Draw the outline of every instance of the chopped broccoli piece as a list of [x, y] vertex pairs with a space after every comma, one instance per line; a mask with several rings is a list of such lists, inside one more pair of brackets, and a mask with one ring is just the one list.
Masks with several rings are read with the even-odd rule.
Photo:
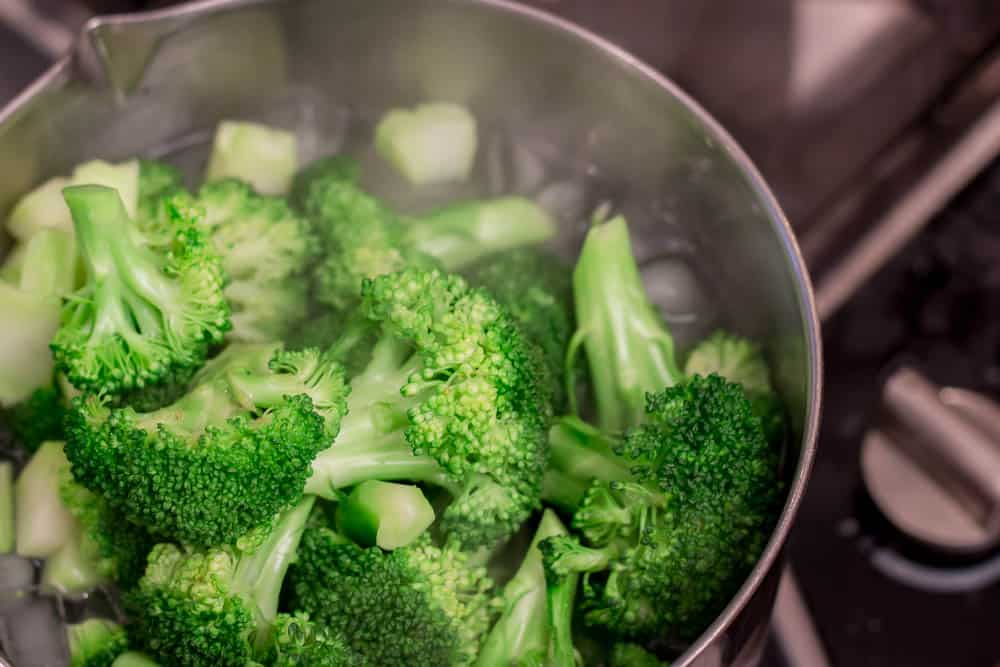
[[246, 184], [236, 180], [227, 179], [205, 185], [200, 189], [198, 201], [206, 210], [203, 226], [220, 256], [229, 281], [223, 291], [232, 311], [232, 330], [228, 337], [234, 341], [267, 342], [283, 338], [306, 318], [308, 307], [308, 281], [304, 275], [310, 266], [316, 244], [309, 224], [291, 210], [283, 198], [259, 196]]
[[161, 162], [150, 160], [139, 160], [138, 196], [135, 219], [144, 221], [152, 219], [160, 215], [164, 200], [168, 200], [172, 195], [184, 193], [183, 180], [181, 174], [176, 168]]
[[205, 176], [206, 182], [235, 178], [249, 183], [261, 195], [283, 195], [288, 192], [298, 165], [298, 149], [295, 135], [287, 131], [250, 122], [222, 121], [217, 127]]
[[576, 665], [571, 635], [574, 579], [569, 577], [559, 582], [567, 585], [561, 590], [547, 587], [542, 557], [537, 544], [548, 537], [568, 535], [567, 531], [553, 511], [545, 510], [533, 539], [519, 569], [505, 587], [501, 597], [503, 607], [501, 615], [487, 636], [476, 662], [476, 667], [501, 667], [518, 664], [533, 664], [572, 667]]
[[143, 653], [133, 651], [129, 651], [119, 656], [110, 667], [161, 667], [151, 658]]
[[101, 495], [128, 518], [149, 528], [153, 533], [196, 545], [229, 544], [251, 529], [265, 527], [278, 512], [298, 501], [310, 471], [310, 461], [337, 435], [348, 392], [340, 366], [315, 350], [285, 353], [277, 343], [264, 345], [231, 345], [202, 369], [192, 381], [192, 389], [175, 403], [153, 412], [138, 413], [130, 407], [110, 409], [99, 395], [77, 399], [67, 417], [67, 451], [77, 481]]
[[698, 344], [690, 353], [685, 366], [685, 374], [706, 376], [713, 373], [720, 375], [728, 380], [742, 385], [749, 394], [772, 392], [769, 368], [758, 346], [750, 340], [736, 336], [724, 331], [718, 331]]
[[575, 416], [560, 417], [549, 430], [550, 457], [543, 488], [542, 499], [570, 512], [577, 508], [592, 480], [613, 481], [626, 481], [631, 479], [628, 465], [614, 453], [615, 442], [602, 432]]
[[493, 615], [492, 584], [484, 568], [471, 567], [466, 554], [451, 547], [434, 547], [426, 535], [411, 545], [388, 552], [375, 547], [363, 548], [349, 542], [329, 528], [309, 527], [303, 536], [298, 555], [289, 575], [294, 608], [307, 612], [312, 619], [345, 639], [368, 665], [470, 665], [474, 659]]
[[333, 180], [356, 184], [360, 176], [360, 166], [356, 160], [347, 154], [338, 154], [318, 159], [314, 161], [299, 171], [294, 177], [289, 198], [290, 203], [299, 210], [304, 212], [314, 183]]
[[306, 211], [324, 242], [327, 257], [316, 267], [317, 298], [340, 311], [355, 305], [359, 298], [361, 281], [408, 268], [429, 268], [440, 265], [449, 270], [458, 270], [492, 254], [517, 247], [539, 243], [551, 237], [555, 231], [554, 223], [537, 205], [519, 198], [506, 198], [458, 204], [405, 222], [379, 202], [351, 183], [335, 178], [314, 180], [306, 206]]
[[661, 661], [655, 656], [637, 644], [627, 643], [616, 643], [612, 650], [611, 667], [669, 667], [669, 663]]
[[306, 492], [336, 498], [336, 490], [369, 479], [421, 481], [443, 486], [456, 497], [443, 514], [443, 530], [469, 547], [489, 545], [512, 534], [538, 505], [546, 453], [544, 427], [550, 411], [539, 388], [537, 361], [509, 315], [483, 291], [470, 289], [463, 279], [435, 271], [408, 270], [365, 281], [361, 311], [382, 330], [366, 370], [353, 379], [348, 411], [338, 440], [316, 458]]
[[15, 545], [14, 486], [14, 470], [13, 463], [9, 461], [0, 461], [0, 554], [7, 554], [13, 552]]
[[53, 440], [64, 440], [63, 422], [66, 410], [66, 406], [61, 392], [57, 386], [51, 385], [37, 389], [23, 401], [16, 404], [4, 413], [4, 421], [10, 429], [16, 441], [30, 453], [34, 453], [43, 442]]
[[781, 487], [776, 453], [767, 441], [759, 418], [754, 414], [741, 386], [714, 375], [693, 377], [648, 397], [646, 423], [627, 432], [617, 450], [630, 466], [633, 482], [594, 482], [573, 518], [573, 526], [582, 533], [586, 547], [574, 537], [551, 538], [540, 543], [548, 572], [557, 577], [585, 573], [581, 608], [585, 622], [625, 639], [646, 638], [663, 633], [686, 641], [698, 635], [726, 604], [760, 554], [777, 513]]
[[34, 235], [25, 245], [25, 260], [18, 276], [19, 284], [0, 283], [0, 309], [4, 314], [0, 327], [0, 407], [9, 407], [28, 398], [33, 392], [51, 382], [53, 375], [53, 361], [49, 344], [59, 327], [61, 302], [60, 298], [72, 289], [72, 269], [75, 250], [72, 237], [58, 230], [43, 230]]
[[344, 639], [324, 627], [318, 626], [310, 621], [308, 615], [300, 612], [293, 614], [279, 614], [274, 625], [274, 639], [272, 653], [264, 662], [271, 667], [362, 667], [364, 663]]
[[66, 542], [52, 555], [46, 559], [43, 565], [40, 583], [43, 589], [70, 595], [81, 594], [92, 590], [106, 582], [97, 571], [95, 562], [81, 551], [80, 527], [75, 524]]
[[[150, 554], [145, 574], [136, 588], [125, 595], [125, 604], [133, 623], [130, 627], [135, 644], [157, 660], [172, 666], [201, 667], [205, 665], [244, 667], [274, 650], [274, 641], [293, 638], [275, 634], [279, 593], [289, 564], [296, 556], [297, 548], [315, 499], [308, 496], [282, 515], [267, 534], [248, 550], [227, 546], [199, 549], [166, 543], [156, 545]], [[293, 632], [286, 624], [285, 630]]]
[[383, 115], [375, 130], [375, 147], [378, 154], [404, 176], [411, 184], [420, 186], [465, 181], [473, 168], [478, 142], [476, 119], [465, 107], [448, 103], [426, 103], [411, 109], [393, 109]]
[[[645, 291], [632, 250], [626, 220], [619, 216], [608, 222], [595, 224], [587, 234], [573, 276], [577, 329], [571, 341], [569, 358], [573, 359], [581, 344], [586, 351], [595, 403], [597, 425], [607, 432], [618, 433], [643, 421], [646, 394], [673, 385], [683, 377], [675, 361], [673, 340]], [[571, 401], [573, 387], [570, 381], [569, 388]]]
[[222, 292], [223, 272], [219, 259], [205, 242], [198, 228], [199, 211], [179, 201], [169, 207], [169, 219], [140, 232], [127, 216], [117, 191], [101, 186], [76, 186], [65, 189], [65, 197], [73, 216], [77, 238], [87, 271], [87, 283], [70, 297], [63, 311], [63, 322], [51, 344], [57, 366], [77, 388], [111, 397], [161, 384], [177, 384], [188, 378], [204, 361], [209, 346], [220, 341], [229, 324], [229, 309]]
[[70, 179], [59, 177], [50, 179], [22, 197], [12, 210], [7, 220], [7, 228], [12, 237], [22, 242], [29, 240], [36, 233], [44, 229], [55, 229], [71, 234], [73, 229], [72, 219], [62, 195], [62, 190], [72, 183]]
[[523, 248], [494, 256], [473, 270], [470, 275], [470, 283], [485, 289], [510, 312], [526, 337], [540, 349], [543, 362], [549, 376], [547, 384], [551, 386], [553, 407], [557, 412], [565, 409], [566, 397], [563, 379], [567, 347], [573, 331], [572, 292], [569, 272], [558, 259], [534, 248]]
[[19, 555], [30, 558], [46, 558], [56, 553], [70, 538], [76, 526], [75, 519], [62, 502], [60, 492], [61, 484], [69, 469], [62, 442], [53, 441], [43, 443], [22, 470], [15, 483], [15, 510], [16, 550]]
[[371, 480], [366, 480], [357, 486], [339, 502], [337, 510], [337, 527], [340, 532], [361, 546], [377, 546], [387, 551], [408, 545], [424, 533], [434, 520], [434, 510], [420, 489], [416, 486]]
[[66, 627], [71, 667], [111, 667], [119, 656], [128, 650], [128, 640], [124, 628], [109, 619], [92, 618]]

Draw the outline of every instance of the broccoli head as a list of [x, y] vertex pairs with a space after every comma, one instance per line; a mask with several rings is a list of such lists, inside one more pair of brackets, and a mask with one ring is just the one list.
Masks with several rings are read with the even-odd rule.
[[173, 195], [184, 192], [182, 176], [176, 168], [158, 161], [148, 160], [139, 160], [138, 198], [136, 218], [143, 221], [153, 218], [160, 214], [162, 202]]
[[324, 627], [318, 626], [310, 621], [307, 614], [300, 612], [292, 614], [278, 614], [273, 627], [273, 641], [271, 653], [263, 662], [271, 667], [362, 667], [364, 663], [344, 639]]
[[115, 660], [128, 649], [128, 639], [124, 629], [118, 624], [112, 621], [100, 618], [92, 618], [66, 627], [67, 641], [69, 650], [71, 667], [111, 667]]
[[596, 482], [588, 490], [572, 522], [586, 544], [573, 537], [552, 538], [540, 544], [549, 573], [556, 577], [584, 573], [582, 612], [587, 624], [607, 629], [621, 638], [647, 638], [663, 633], [681, 639], [691, 639], [701, 632], [724, 606], [759, 556], [777, 513], [781, 487], [775, 450], [769, 445], [760, 422], [740, 386], [713, 375], [706, 378], [696, 376], [648, 397], [646, 423], [628, 432], [616, 449], [630, 468], [632, 481]]
[[472, 289], [458, 276], [413, 269], [365, 281], [361, 310], [381, 331], [367, 367], [352, 380], [348, 411], [336, 442], [316, 458], [307, 491], [334, 498], [336, 490], [369, 479], [421, 481], [443, 486], [455, 496], [442, 517], [444, 530], [467, 546], [489, 545], [513, 533], [538, 505], [546, 452], [544, 428], [550, 410], [539, 387], [537, 361], [509, 314], [483, 291]]
[[612, 650], [611, 663], [611, 667], [669, 667], [668, 663], [660, 661], [657, 657], [640, 646], [636, 644], [622, 642], [615, 644]]
[[109, 398], [160, 384], [180, 384], [203, 364], [210, 345], [220, 342], [229, 325], [229, 308], [222, 292], [224, 276], [220, 260], [199, 231], [200, 210], [179, 199], [166, 204], [166, 214], [141, 229], [130, 220], [116, 190], [100, 186], [72, 186], [63, 191], [73, 217], [77, 240], [87, 273], [86, 284], [66, 300], [61, 326], [51, 343], [56, 365], [77, 388]]
[[156, 534], [196, 545], [228, 544], [253, 528], [266, 526], [278, 512], [299, 500], [314, 457], [336, 435], [348, 392], [340, 366], [315, 350], [284, 352], [279, 344], [232, 344], [193, 378], [191, 391], [176, 402], [153, 412], [140, 413], [129, 407], [112, 409], [98, 395], [77, 399], [67, 418], [67, 454], [77, 481], [101, 495], [129, 519], [146, 526]]
[[320, 184], [316, 187], [323, 187], [322, 183], [337, 181], [356, 183], [360, 177], [360, 166], [354, 158], [345, 154], [337, 154], [315, 160], [300, 170], [293, 179], [291, 190], [289, 196], [290, 203], [299, 210], [304, 212], [311, 195], [313, 184]]
[[291, 627], [287, 621], [278, 622], [278, 599], [288, 566], [295, 554], [314, 501], [310, 496], [282, 515], [266, 535], [250, 549], [228, 546], [200, 549], [164, 543], [155, 546], [149, 556], [146, 570], [137, 587], [124, 596], [126, 608], [133, 622], [130, 627], [134, 642], [155, 659], [167, 665], [199, 667], [206, 665], [244, 667], [271, 653], [280, 652], [274, 642], [290, 643], [301, 626]]
[[34, 453], [43, 442], [64, 439], [63, 423], [66, 407], [61, 391], [53, 384], [35, 390], [28, 398], [12, 407], [4, 413], [4, 421], [10, 429], [16, 441], [29, 453]]
[[427, 536], [408, 546], [387, 552], [375, 547], [361, 548], [328, 528], [310, 526], [303, 535], [298, 554], [289, 574], [294, 608], [306, 611], [314, 621], [343, 637], [368, 665], [408, 665], [432, 667], [471, 664], [478, 652], [481, 639], [488, 629], [494, 610], [491, 594], [492, 584], [484, 568], [471, 567], [463, 551], [433, 546]]

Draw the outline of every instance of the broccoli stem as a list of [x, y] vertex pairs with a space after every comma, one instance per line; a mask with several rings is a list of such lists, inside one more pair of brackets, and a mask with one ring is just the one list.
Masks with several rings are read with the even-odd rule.
[[240, 558], [234, 574], [233, 590], [252, 602], [251, 608], [256, 612], [256, 642], [259, 648], [263, 648], [268, 640], [277, 612], [280, 591], [289, 565], [293, 561], [302, 534], [315, 501], [315, 496], [305, 496], [296, 506], [282, 515], [265, 539], [254, 551]]
[[[617, 433], [640, 423], [644, 419], [646, 394], [674, 385], [682, 377], [675, 359], [673, 339], [646, 294], [632, 250], [626, 220], [620, 216], [608, 222], [596, 224], [587, 235], [573, 275], [573, 286], [578, 328], [571, 341], [567, 357], [567, 369], [573, 369], [575, 357], [582, 345], [587, 355], [591, 382], [594, 392], [598, 427], [608, 432]], [[567, 386], [571, 397], [574, 386], [573, 372], [568, 372]]]
[[158, 663], [148, 656], [142, 653], [134, 651], [125, 652], [115, 660], [111, 667], [159, 667]]
[[124, 629], [117, 623], [106, 619], [98, 618], [91, 618], [82, 622], [66, 626], [67, 642], [72, 666], [108, 665], [127, 649], [127, 640]]
[[546, 595], [550, 633], [548, 660], [546, 664], [552, 667], [574, 667], [578, 664], [572, 631], [572, 621], [574, 604], [580, 575], [573, 574], [555, 578], [547, 584]]
[[56, 553], [45, 561], [42, 572], [41, 583], [44, 589], [57, 591], [64, 594], [76, 595], [91, 591], [106, 582], [98, 572], [97, 563], [82, 550], [82, 537], [78, 526], [72, 536]]
[[14, 496], [14, 485], [13, 462], [3, 460], [0, 464], [0, 554], [7, 554], [13, 551], [15, 543]]
[[336, 441], [313, 460], [312, 474], [306, 484], [306, 492], [334, 500], [340, 494], [335, 490], [355, 485], [366, 480], [404, 480], [429, 483], [443, 487], [456, 494], [460, 491], [432, 457], [414, 455], [403, 433], [408, 423], [406, 410], [420, 401], [420, 395], [404, 396], [401, 390], [421, 367], [420, 359], [402, 342], [386, 336], [375, 345], [370, 362], [363, 372], [354, 379], [348, 403], [348, 412], [342, 421]]
[[507, 197], [498, 199], [466, 202], [446, 207], [412, 221], [408, 229], [408, 237], [419, 250], [437, 259], [446, 270], [453, 271], [469, 266], [486, 256], [519, 247], [539, 244], [553, 237], [556, 230], [555, 224], [545, 211], [535, 203], [520, 197]]
[[69, 463], [65, 456], [62, 442], [52, 441], [43, 443], [21, 472], [15, 484], [15, 508], [16, 550], [19, 555], [30, 558], [47, 558], [55, 554], [72, 537], [77, 522], [62, 502], [60, 486], [69, 468]]
[[545, 502], [571, 514], [580, 504], [589, 485], [586, 481], [578, 479], [560, 470], [550, 467], [545, 472], [543, 480], [541, 499]]
[[408, 545], [425, 531], [433, 522], [435, 517], [434, 510], [419, 488], [411, 485], [391, 483], [375, 480], [366, 480], [353, 489], [349, 495], [340, 502], [337, 509], [337, 527], [340, 532], [362, 546], [377, 546], [387, 551]]
[[626, 481], [632, 478], [627, 464], [613, 452], [614, 441], [594, 427], [574, 416], [566, 416], [556, 421], [549, 431], [550, 461], [543, 483], [542, 500], [570, 512], [575, 511], [592, 481]]
[[[495, 624], [484, 642], [475, 667], [502, 667], [523, 662], [529, 655], [548, 655], [551, 640], [555, 639], [555, 631], [564, 632], [559, 626], [569, 625], [572, 609], [572, 597], [569, 607], [565, 607], [565, 593], [561, 592], [558, 598], [551, 599], [559, 605], [558, 609], [550, 609], [544, 566], [538, 544], [546, 538], [568, 534], [566, 529], [553, 511], [547, 509], [543, 514], [533, 539], [518, 570], [505, 587], [502, 597], [504, 609], [500, 618]], [[567, 615], [565, 619], [556, 616]]]

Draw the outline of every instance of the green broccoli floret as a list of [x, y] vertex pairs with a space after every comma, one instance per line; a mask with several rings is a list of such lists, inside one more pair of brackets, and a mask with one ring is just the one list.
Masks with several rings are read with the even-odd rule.
[[443, 665], [469, 665], [474, 660], [493, 615], [492, 584], [484, 568], [471, 567], [464, 553], [449, 547], [434, 547], [427, 536], [406, 547], [387, 552], [375, 547], [361, 548], [328, 528], [310, 527], [304, 534], [296, 560], [289, 573], [293, 607], [307, 612], [314, 621], [343, 637], [367, 664], [437, 667]]
[[503, 606], [502, 613], [485, 640], [476, 663], [476, 667], [505, 667], [509, 665], [539, 664], [554, 667], [573, 667], [577, 664], [572, 639], [572, 613], [577, 579], [573, 577], [559, 578], [552, 587], [547, 586], [542, 557], [537, 545], [540, 541], [551, 537], [568, 535], [567, 531], [553, 511], [546, 509], [527, 552], [517, 572], [504, 588], [501, 598]]
[[276, 626], [279, 595], [289, 563], [295, 556], [299, 541], [314, 503], [314, 498], [308, 497], [280, 517], [265, 537], [249, 550], [228, 546], [200, 549], [165, 543], [155, 545], [149, 557], [145, 574], [136, 588], [125, 595], [124, 601], [131, 620], [130, 633], [135, 644], [159, 661], [172, 666], [202, 667], [206, 665], [244, 667], [274, 651], [274, 642], [281, 639], [281, 625]]
[[316, 244], [309, 223], [295, 213], [282, 198], [257, 195], [250, 186], [240, 181], [228, 179], [204, 185], [199, 192], [198, 202], [206, 211], [203, 227], [220, 256], [228, 279], [224, 293], [231, 307], [232, 330], [227, 338], [234, 341], [267, 342], [280, 339], [300, 325], [307, 315], [309, 285], [305, 275], [310, 265]]
[[625, 639], [646, 638], [663, 632], [680, 639], [690, 639], [700, 633], [726, 604], [760, 554], [777, 513], [781, 490], [776, 453], [767, 441], [759, 418], [754, 414], [741, 386], [714, 375], [704, 378], [696, 376], [648, 397], [646, 423], [628, 432], [616, 449], [630, 467], [633, 482], [594, 482], [574, 516], [572, 526], [582, 533], [586, 547], [573, 537], [547, 539], [540, 545], [549, 572], [556, 577], [585, 573], [581, 608], [587, 625], [602, 627]]
[[354, 158], [345, 154], [337, 154], [318, 159], [301, 169], [294, 177], [289, 195], [289, 201], [297, 210], [305, 212], [307, 203], [310, 198], [314, 183], [320, 183], [328, 181], [341, 181], [349, 183], [357, 183], [360, 177], [360, 166]]
[[183, 192], [184, 188], [182, 176], [176, 168], [161, 162], [150, 160], [139, 160], [138, 200], [136, 217], [146, 220], [157, 215], [159, 211], [161, 202], [176, 193]]
[[410, 268], [429, 268], [439, 265], [448, 270], [458, 270], [494, 253], [547, 240], [556, 232], [554, 222], [536, 205], [520, 198], [511, 198], [463, 203], [406, 222], [355, 185], [339, 178], [315, 179], [311, 187], [305, 209], [324, 242], [327, 258], [316, 267], [316, 298], [338, 310], [348, 309], [358, 302], [362, 280]]
[[443, 530], [469, 547], [489, 545], [513, 533], [538, 505], [546, 452], [544, 428], [549, 409], [539, 388], [537, 361], [508, 313], [483, 291], [470, 289], [463, 279], [435, 271], [409, 270], [365, 281], [361, 311], [382, 329], [369, 364], [351, 383], [352, 390], [341, 432], [335, 443], [316, 458], [306, 490], [331, 499], [338, 489], [369, 479], [421, 481], [443, 486], [455, 496], [443, 515]]
[[522, 248], [506, 253], [500, 254], [472, 270], [469, 279], [470, 283], [485, 289], [510, 312], [525, 336], [540, 349], [544, 366], [549, 376], [547, 384], [552, 387], [554, 409], [561, 413], [566, 407], [564, 372], [567, 347], [573, 331], [573, 311], [570, 273], [557, 258], [535, 248]]
[[220, 342], [229, 325], [229, 309], [222, 292], [223, 275], [220, 259], [205, 242], [198, 228], [199, 210], [180, 202], [169, 206], [169, 220], [150, 224], [148, 230], [141, 230], [128, 217], [116, 190], [100, 186], [73, 186], [63, 191], [73, 217], [79, 248], [87, 270], [87, 284], [69, 297], [63, 312], [63, 321], [51, 344], [57, 366], [77, 388], [111, 397], [160, 384], [180, 384], [203, 363], [210, 345]]
[[639, 645], [628, 643], [618, 643], [612, 648], [611, 667], [669, 667], [669, 663], [662, 661]]
[[315, 350], [286, 352], [278, 344], [230, 345], [193, 378], [191, 391], [175, 403], [153, 412], [139, 413], [129, 407], [111, 410], [98, 395], [77, 399], [67, 417], [67, 452], [76, 479], [84, 486], [102, 495], [130, 520], [146, 526], [156, 534], [197, 545], [229, 544], [251, 529], [266, 526], [278, 512], [299, 500], [313, 457], [335, 437], [348, 393], [340, 366]]
[[128, 640], [125, 630], [117, 623], [106, 619], [92, 618], [85, 621], [67, 626], [66, 631], [69, 650], [71, 667], [111, 667], [115, 660], [128, 649]]
[[310, 621], [307, 614], [298, 612], [294, 614], [279, 614], [274, 624], [273, 634], [274, 638], [271, 653], [263, 662], [270, 667], [362, 667], [364, 663], [344, 639], [324, 627], [318, 626]]
[[3, 418], [15, 439], [28, 453], [34, 453], [44, 441], [64, 439], [63, 423], [66, 407], [61, 391], [54, 384], [37, 389], [26, 399], [4, 413]]
[[[632, 250], [626, 220], [619, 216], [608, 222], [595, 224], [587, 234], [573, 276], [573, 291], [576, 310], [577, 329], [570, 343], [569, 359], [573, 360], [581, 345], [586, 352], [595, 405], [597, 426], [608, 432], [618, 433], [638, 424], [644, 419], [645, 397], [647, 392], [659, 391], [676, 383], [683, 377], [676, 363], [673, 339], [645, 291]], [[569, 393], [572, 401], [573, 382], [570, 372]]]

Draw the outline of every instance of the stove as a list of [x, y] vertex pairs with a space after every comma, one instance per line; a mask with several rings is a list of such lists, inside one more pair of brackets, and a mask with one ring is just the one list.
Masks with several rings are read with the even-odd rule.
[[[899, 0], [861, 3], [818, 0], [658, 0], [612, 4], [598, 0], [524, 0], [595, 30], [672, 76], [727, 126], [759, 165], [796, 228], [817, 283], [824, 326], [826, 381], [823, 427], [813, 477], [787, 547], [794, 578], [786, 576], [764, 665], [941, 666], [1000, 665], [1000, 641], [991, 640], [1000, 610], [1000, 556], [996, 549], [960, 554], [932, 548], [898, 529], [869, 492], [861, 464], [864, 440], [880, 422], [884, 382], [890, 371], [906, 364], [937, 384], [966, 388], [1000, 401], [1000, 230], [1000, 113], [994, 105], [1000, 91], [1000, 12], [990, 0]], [[146, 9], [171, 4], [171, 0], [90, 0], [86, 2], [0, 0], [0, 105], [10, 99], [58, 55], [89, 13]]]

